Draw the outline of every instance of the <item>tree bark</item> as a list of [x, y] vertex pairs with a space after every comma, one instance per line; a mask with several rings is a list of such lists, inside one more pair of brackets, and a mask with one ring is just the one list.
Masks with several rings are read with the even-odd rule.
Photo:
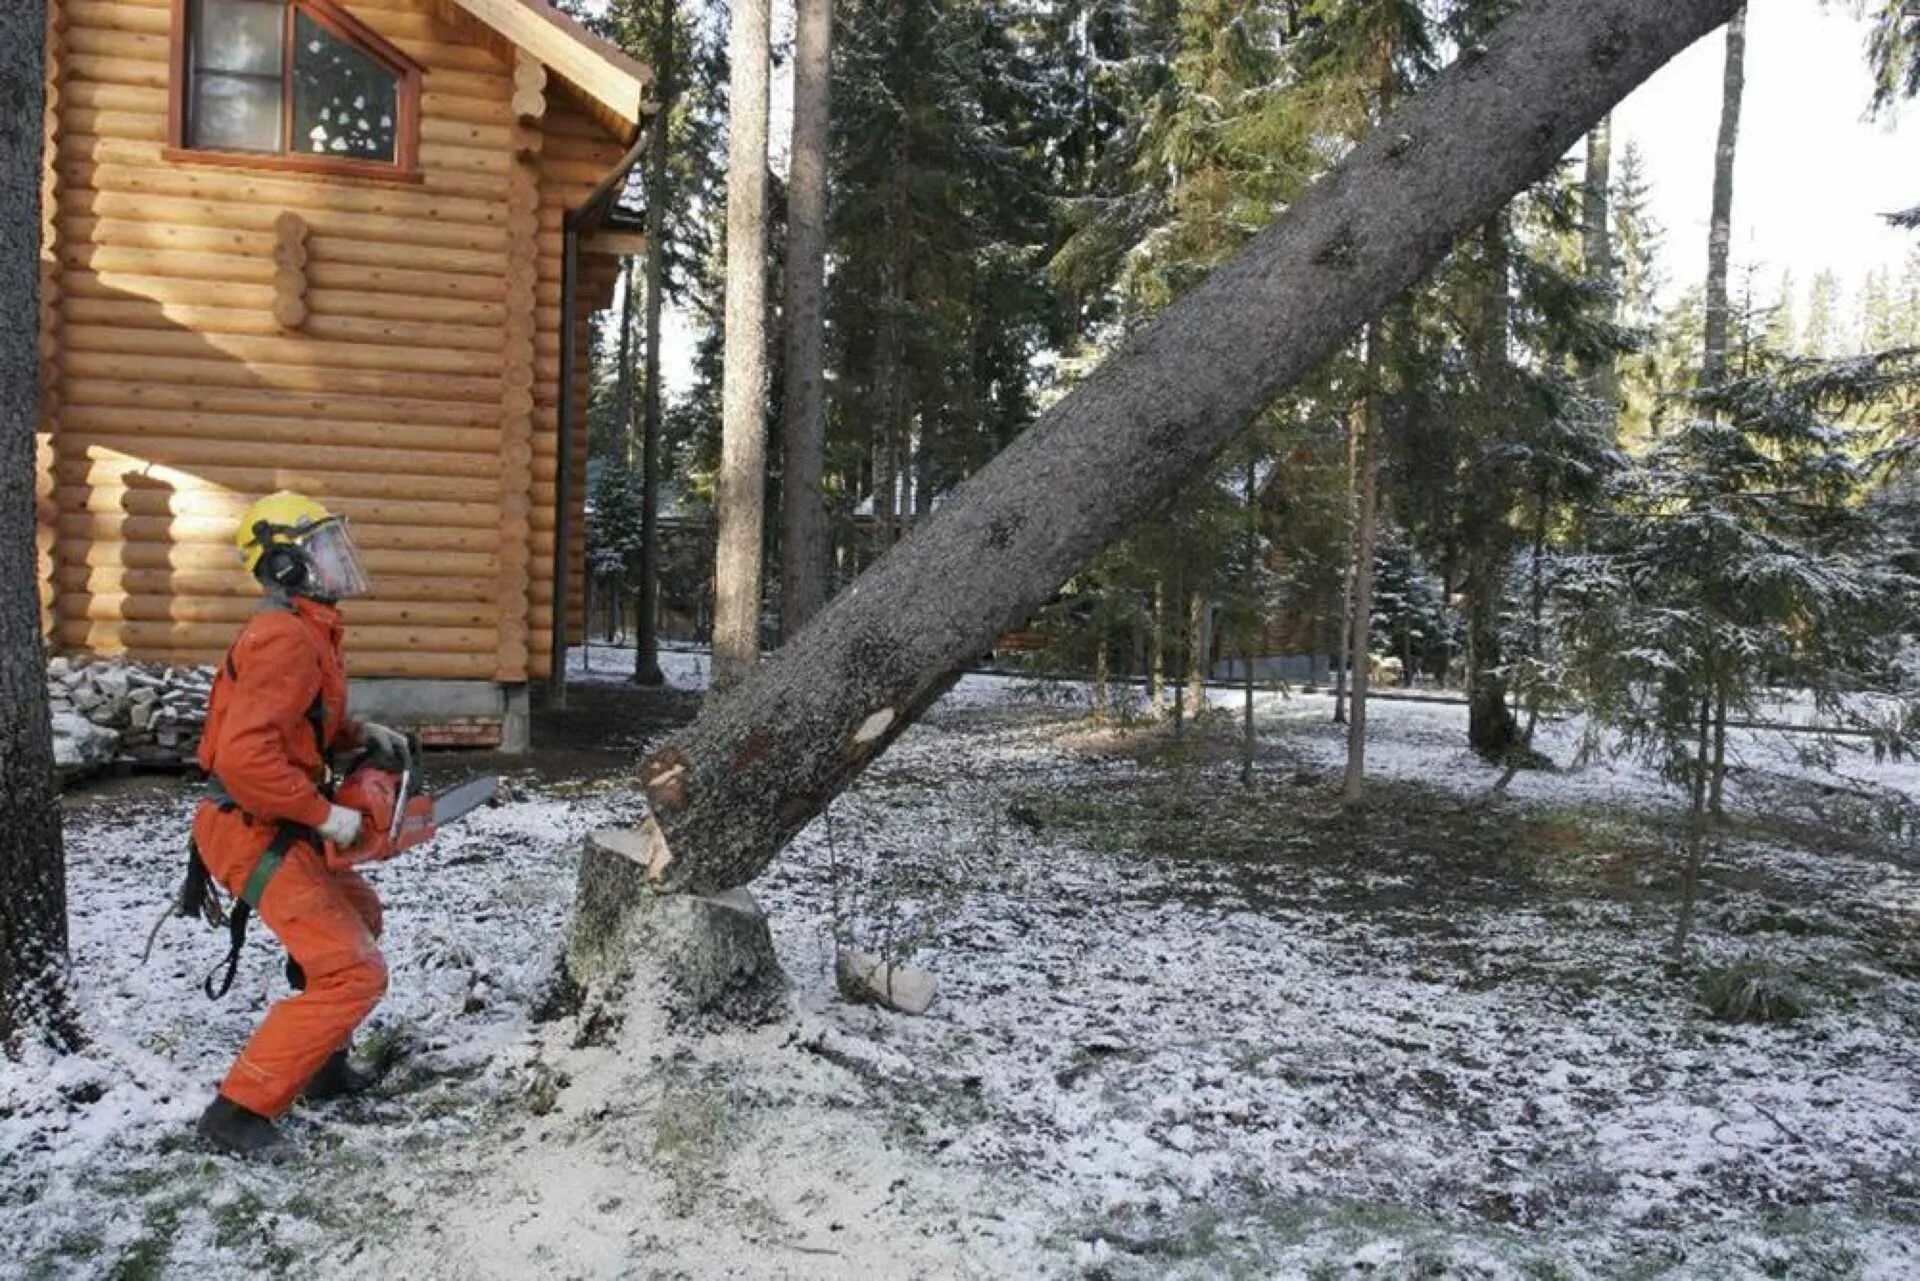
[[[1584, 273], [1590, 283], [1610, 290], [1603, 314], [1610, 320], [1617, 317], [1615, 269], [1612, 248], [1611, 207], [1612, 138], [1610, 117], [1602, 120], [1588, 136], [1582, 200]], [[1588, 373], [1589, 391], [1611, 414], [1617, 413], [1619, 390], [1617, 359], [1610, 353], [1594, 362]]]
[[1707, 818], [1706, 811], [1709, 771], [1709, 732], [1712, 719], [1712, 702], [1710, 698], [1702, 698], [1699, 711], [1698, 736], [1693, 763], [1687, 849], [1682, 878], [1681, 903], [1671, 950], [1671, 959], [1675, 965], [1684, 964], [1696, 902], [1698, 882], [1705, 855]]
[[1349, 685], [1348, 753], [1342, 794], [1345, 805], [1358, 805], [1364, 794], [1367, 703], [1370, 681], [1370, 632], [1378, 504], [1379, 438], [1382, 423], [1383, 323], [1375, 319], [1366, 335], [1366, 390], [1357, 461], [1358, 490], [1356, 497], [1357, 521], [1354, 541], [1353, 588], [1348, 651]]
[[636, 284], [631, 258], [621, 265], [622, 302], [619, 317], [620, 328], [616, 379], [616, 412], [620, 434], [619, 445], [622, 464], [630, 469], [635, 461], [633, 341], [633, 296]]
[[45, 87], [43, 76], [47, 11], [42, 0], [0, 6], [0, 184], [6, 216], [0, 219], [0, 679], [0, 923], [0, 1053], [15, 1053], [31, 1038], [64, 1050], [80, 1040], [62, 981], [67, 944], [63, 841], [53, 755], [41, 621], [36, 502], [36, 430], [39, 412], [40, 243]]
[[1726, 377], [1729, 328], [1729, 269], [1731, 248], [1734, 178], [1744, 83], [1747, 10], [1742, 5], [1727, 24], [1722, 116], [1717, 145], [1709, 247], [1709, 259], [1705, 309], [1705, 347], [1702, 374], [1703, 386], [1717, 387]]
[[[1500, 629], [1500, 611], [1504, 600], [1510, 536], [1505, 512], [1497, 507], [1475, 513], [1468, 557], [1468, 636], [1469, 744], [1474, 751], [1489, 762], [1502, 763], [1518, 740], [1519, 728], [1508, 705], [1508, 682], [1500, 670], [1504, 657]], [[1509, 354], [1511, 328], [1509, 220], [1504, 210], [1482, 228], [1486, 276], [1482, 327], [1476, 356], [1491, 418], [1505, 417], [1515, 401]]]
[[821, 489], [825, 432], [824, 358], [824, 289], [832, 16], [832, 0], [798, 0], [794, 60], [794, 107], [788, 199], [788, 241], [786, 266], [785, 459], [782, 512], [784, 521], [781, 620], [782, 638], [790, 640], [825, 603], [828, 529]]
[[661, 686], [665, 678], [659, 666], [656, 628], [660, 553], [658, 521], [660, 459], [663, 425], [663, 389], [661, 383], [661, 340], [667, 246], [666, 212], [671, 196], [669, 136], [674, 91], [673, 66], [676, 15], [673, 0], [659, 0], [654, 57], [658, 104], [647, 159], [646, 339], [642, 445], [642, 545], [636, 619], [635, 684]]
[[1189, 596], [1188, 625], [1187, 686], [1188, 714], [1197, 720], [1207, 709], [1207, 681], [1210, 667], [1209, 602], [1205, 592], [1195, 591]]
[[1252, 787], [1256, 751], [1254, 662], [1264, 614], [1260, 606], [1257, 579], [1260, 541], [1259, 509], [1256, 492], [1257, 476], [1257, 455], [1250, 453], [1245, 467], [1243, 493], [1247, 516], [1246, 549], [1243, 561], [1247, 610], [1243, 649], [1245, 668], [1243, 682], [1243, 742], [1241, 780], [1243, 787]]
[[1167, 592], [1164, 570], [1156, 575], [1151, 620], [1150, 693], [1150, 701], [1153, 714], [1157, 719], [1167, 713], [1166, 690], [1166, 602]]
[[1525, 6], [1396, 115], [1227, 264], [1158, 317], [1006, 449], [730, 697], [716, 702], [642, 766], [650, 809], [642, 829], [651, 878], [664, 889], [718, 888], [746, 882], [948, 687], [959, 667], [1049, 599], [1059, 585], [1110, 541], [1166, 505], [1263, 409], [1435, 266], [1454, 242], [1539, 178], [1629, 91], [1737, 8], [1737, 0], [1540, 0]]
[[1348, 691], [1351, 675], [1351, 641], [1354, 613], [1354, 578], [1359, 530], [1359, 451], [1362, 428], [1351, 415], [1347, 415], [1347, 468], [1346, 472], [1348, 532], [1342, 578], [1342, 601], [1339, 638], [1335, 653], [1336, 675], [1333, 723], [1347, 724]]
[[721, 465], [716, 487], [717, 537], [712, 681], [715, 691], [727, 691], [744, 679], [759, 661], [765, 492], [767, 169], [769, 85], [769, 0], [732, 0], [730, 36], [730, 94], [726, 282]]

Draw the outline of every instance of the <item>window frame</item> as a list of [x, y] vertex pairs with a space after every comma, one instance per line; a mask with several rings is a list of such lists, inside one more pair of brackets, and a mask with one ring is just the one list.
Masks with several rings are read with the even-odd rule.
[[[420, 125], [423, 66], [332, 0], [285, 0], [281, 78], [281, 151], [271, 152], [195, 147], [188, 143], [187, 120], [192, 91], [192, 0], [170, 0], [172, 12], [167, 144], [162, 151], [166, 159], [177, 162], [401, 182], [419, 182], [424, 178], [419, 166]], [[295, 17], [301, 14], [396, 75], [395, 159], [390, 161], [306, 153], [293, 149]]]

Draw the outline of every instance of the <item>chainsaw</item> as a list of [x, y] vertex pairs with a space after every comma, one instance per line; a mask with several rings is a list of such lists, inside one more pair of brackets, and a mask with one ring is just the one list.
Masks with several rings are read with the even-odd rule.
[[480, 777], [436, 795], [420, 793], [413, 763], [420, 751], [415, 741], [404, 763], [367, 755], [351, 766], [333, 794], [333, 803], [362, 814], [361, 832], [353, 845], [343, 850], [331, 841], [324, 842], [324, 857], [329, 866], [342, 869], [358, 864], [385, 861], [432, 838], [443, 827], [495, 799], [500, 785], [497, 776]]

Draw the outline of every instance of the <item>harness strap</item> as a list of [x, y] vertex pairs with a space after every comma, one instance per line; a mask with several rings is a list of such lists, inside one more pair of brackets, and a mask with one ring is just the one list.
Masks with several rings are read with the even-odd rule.
[[234, 981], [245, 940], [248, 920], [257, 911], [264, 892], [296, 843], [315, 839], [310, 829], [288, 823], [282, 823], [245, 883], [228, 917], [230, 948], [228, 954], [203, 980], [203, 989], [210, 1000], [219, 1000], [229, 991]]

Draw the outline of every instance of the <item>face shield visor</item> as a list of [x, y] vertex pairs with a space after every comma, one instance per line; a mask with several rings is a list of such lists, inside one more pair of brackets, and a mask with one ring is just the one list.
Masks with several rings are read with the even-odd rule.
[[309, 564], [308, 593], [333, 602], [365, 595], [371, 586], [344, 517], [333, 516], [302, 533], [297, 541]]

